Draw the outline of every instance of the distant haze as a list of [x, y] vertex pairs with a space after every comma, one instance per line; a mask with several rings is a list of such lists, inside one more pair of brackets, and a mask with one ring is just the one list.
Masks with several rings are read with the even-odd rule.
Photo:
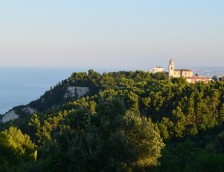
[[97, 69], [101, 68], [110, 69], [117, 69], [132, 70], [139, 69], [146, 70], [159, 65], [167, 68], [168, 62], [171, 57], [175, 60], [175, 64], [179, 67], [204, 66], [224, 66], [224, 0], [190, 0], [186, 1], [174, 0], [112, 0], [110, 1], [100, 0], [7, 0], [0, 2], [0, 67], [79, 67]]

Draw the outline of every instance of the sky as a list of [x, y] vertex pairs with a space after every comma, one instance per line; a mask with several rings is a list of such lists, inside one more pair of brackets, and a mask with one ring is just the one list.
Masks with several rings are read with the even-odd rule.
[[93, 69], [136, 70], [148, 70], [156, 66], [162, 66], [167, 68], [169, 59], [173, 58], [177, 67], [206, 66], [224, 66], [224, 0], [129, 0], [10, 0], [0, 2], [0, 67], [57, 67]]

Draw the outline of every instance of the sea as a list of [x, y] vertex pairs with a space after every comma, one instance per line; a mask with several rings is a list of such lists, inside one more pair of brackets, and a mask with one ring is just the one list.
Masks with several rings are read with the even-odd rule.
[[[66, 68], [0, 68], [0, 114], [4, 114], [14, 107], [20, 105], [25, 105], [32, 101], [37, 99], [53, 86], [57, 84], [58, 82], [68, 78], [73, 72], [81, 72], [88, 71], [88, 69]], [[216, 76], [220, 77], [220, 76], [224, 75], [224, 67], [194, 67], [193, 70], [195, 74], [197, 74], [208, 77]], [[95, 70], [101, 73], [104, 71], [108, 72], [105, 68], [101, 70]], [[111, 69], [108, 71], [112, 71]]]
[[68, 68], [0, 68], [0, 114], [4, 114], [14, 107], [20, 105], [25, 105], [32, 101], [37, 99], [53, 86], [57, 84], [58, 82], [68, 78], [72, 73], [78, 71], [78, 69]]

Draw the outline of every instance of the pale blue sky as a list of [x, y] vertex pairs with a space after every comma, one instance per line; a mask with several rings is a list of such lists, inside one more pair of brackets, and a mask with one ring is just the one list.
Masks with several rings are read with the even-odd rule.
[[0, 1], [0, 57], [1, 61], [0, 66], [33, 67], [57, 67], [92, 68], [96, 70], [100, 68], [132, 70], [140, 69], [146, 70], [158, 65], [167, 67], [169, 58], [173, 57], [177, 66], [181, 67], [202, 66], [224, 66], [224, 0], [128, 0], [5, 0]]

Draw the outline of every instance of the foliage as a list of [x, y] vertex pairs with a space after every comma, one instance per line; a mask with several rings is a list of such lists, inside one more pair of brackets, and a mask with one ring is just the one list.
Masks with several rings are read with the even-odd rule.
[[[138, 169], [157, 165], [157, 159], [161, 156], [160, 152], [164, 145], [158, 131], [155, 126], [150, 120], [137, 114], [132, 111], [126, 111], [123, 103], [119, 99], [105, 100], [99, 97], [99, 101], [94, 112], [93, 113], [87, 108], [80, 109], [75, 111], [70, 111], [64, 119], [60, 118], [60, 113], [53, 117], [50, 117], [41, 125], [35, 114], [31, 120], [31, 125], [37, 128], [36, 132], [37, 136], [40, 140], [45, 139], [44, 145], [42, 142], [41, 160], [42, 160], [48, 165], [42, 165], [43, 169], [46, 170], [51, 166], [51, 170], [55, 164], [60, 164], [57, 169], [67, 166], [69, 171], [112, 171]], [[49, 130], [45, 130], [52, 118], [62, 119], [61, 124], [57, 123], [55, 128], [59, 128], [58, 132], [54, 128]], [[63, 159], [57, 156], [59, 155], [63, 155]], [[56, 148], [57, 153], [53, 152]], [[52, 122], [50, 126], [54, 126]], [[63, 161], [67, 158], [67, 162]]]
[[[87, 72], [73, 73], [69, 78], [61, 82], [48, 91], [39, 99], [28, 104], [38, 112], [28, 117], [26, 114], [21, 114], [23, 118], [17, 120], [1, 126], [2, 129], [9, 128], [1, 132], [1, 145], [6, 145], [6, 132], [8, 137], [14, 133], [18, 136], [22, 134], [21, 138], [25, 137], [29, 146], [35, 143], [35, 147], [25, 147], [22, 143], [16, 152], [14, 147], [1, 146], [1, 149], [16, 153], [17, 160], [21, 159], [25, 163], [20, 163], [19, 169], [27, 169], [41, 171], [139, 171], [143, 170], [147, 171], [195, 171], [196, 168], [200, 171], [223, 171], [223, 167], [224, 149], [223, 145], [224, 99], [224, 81], [217, 81], [205, 84], [205, 83], [188, 84], [184, 78], [177, 78], [169, 79], [165, 73], [152, 74], [147, 72], [140, 71], [130, 72], [123, 71], [106, 73], [101, 74], [91, 70]], [[65, 97], [66, 90], [71, 86], [88, 87], [90, 92], [82, 97]], [[5, 154], [2, 159], [2, 167], [6, 168], [10, 162], [7, 159]], [[36, 161], [32, 158], [37, 148], [38, 156]], [[22, 132], [18, 129], [10, 129], [11, 125], [17, 126]], [[164, 147], [164, 141], [167, 147]]]
[[0, 132], [0, 157], [1, 161], [0, 165], [0, 169], [5, 169], [9, 170], [10, 169], [10, 165], [12, 165], [15, 167], [17, 164], [18, 166], [24, 161], [35, 161], [37, 158], [37, 153], [36, 146], [33, 144], [28, 135], [24, 134], [18, 129], [15, 127], [11, 127], [8, 129]]

